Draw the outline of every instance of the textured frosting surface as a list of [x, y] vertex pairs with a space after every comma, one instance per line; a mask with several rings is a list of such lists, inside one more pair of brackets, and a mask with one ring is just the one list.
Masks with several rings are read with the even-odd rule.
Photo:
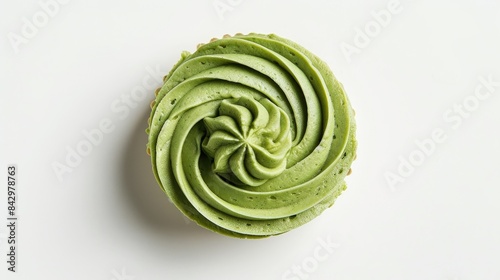
[[153, 171], [160, 186], [172, 201], [183, 213], [202, 226], [222, 234], [244, 238], [257, 238], [284, 233], [309, 221], [333, 204], [338, 195], [346, 188], [344, 180], [355, 157], [356, 144], [354, 114], [344, 90], [325, 63], [301, 46], [275, 35], [229, 35], [201, 46], [193, 54], [183, 53], [181, 59], [164, 79], [164, 85], [157, 91], [150, 118], [148, 150], [151, 156]]

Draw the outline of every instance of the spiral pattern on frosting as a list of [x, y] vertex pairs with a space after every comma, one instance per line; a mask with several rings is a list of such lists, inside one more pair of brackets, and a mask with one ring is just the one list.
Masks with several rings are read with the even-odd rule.
[[354, 114], [343, 88], [323, 61], [296, 43], [274, 35], [251, 34], [245, 35], [226, 36], [201, 46], [192, 54], [183, 52], [181, 59], [164, 79], [164, 84], [156, 93], [149, 122], [148, 152], [151, 156], [153, 171], [159, 184], [174, 204], [186, 215], [204, 227], [223, 234], [244, 238], [264, 237], [283, 233], [308, 222], [330, 206], [346, 187], [344, 180], [355, 157], [356, 144]]

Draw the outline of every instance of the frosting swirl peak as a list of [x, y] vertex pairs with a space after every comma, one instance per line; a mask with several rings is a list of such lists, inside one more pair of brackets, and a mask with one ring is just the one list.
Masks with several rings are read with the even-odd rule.
[[292, 145], [288, 116], [282, 110], [267, 99], [258, 100], [242, 97], [234, 100], [230, 99], [221, 101], [219, 108], [219, 116], [213, 118], [208, 116], [203, 119], [207, 133], [202, 145], [203, 151], [214, 160], [213, 171], [235, 184], [245, 186], [257, 186], [263, 184], [269, 179], [278, 176], [286, 169], [286, 156]]

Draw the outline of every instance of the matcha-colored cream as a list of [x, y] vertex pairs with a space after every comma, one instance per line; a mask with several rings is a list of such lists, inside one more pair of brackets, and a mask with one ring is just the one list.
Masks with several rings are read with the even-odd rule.
[[275, 35], [239, 34], [214, 40], [201, 46], [192, 54], [184, 52], [181, 59], [164, 79], [164, 85], [157, 91], [150, 118], [148, 149], [152, 162], [153, 171], [160, 186], [176, 206], [187, 216], [202, 226], [219, 233], [240, 238], [255, 238], [281, 234], [310, 221], [331, 205], [346, 187], [344, 180], [355, 157], [356, 147], [354, 113], [342, 86], [335, 78], [327, 65], [312, 53], [295, 43]]

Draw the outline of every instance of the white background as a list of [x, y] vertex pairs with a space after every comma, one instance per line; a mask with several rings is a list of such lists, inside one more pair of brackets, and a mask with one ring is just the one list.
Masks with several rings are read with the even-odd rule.
[[[373, 16], [388, 8], [389, 0], [365, 1], [248, 1], [242, 0], [158, 1], [68, 1], [44, 20], [43, 1], [3, 1], [0, 5], [0, 178], [1, 184], [0, 279], [258, 279], [481, 280], [500, 279], [500, 131], [500, 86], [491, 87], [490, 95], [480, 100], [473, 96], [477, 86], [486, 94], [479, 77], [500, 81], [500, 2], [492, 0], [451, 1], [400, 0], [399, 9], [381, 28]], [[178, 59], [182, 50], [194, 51], [198, 43], [237, 32], [275, 33], [299, 43], [326, 60], [345, 87], [357, 113], [359, 148], [352, 175], [347, 178], [348, 188], [333, 206], [312, 222], [283, 235], [262, 240], [241, 240], [217, 235], [185, 220], [156, 185], [145, 150], [147, 137], [144, 132], [154, 90], [119, 113], [113, 106], [124, 106], [124, 101], [144, 80], [163, 76]], [[18, 165], [18, 261], [16, 274], [7, 271], [6, 166], [13, 163]], [[83, 132], [97, 129], [100, 122], [107, 119], [113, 127], [74, 168], [59, 180], [53, 168], [55, 162], [65, 164], [69, 149], [74, 149], [86, 139]], [[416, 141], [425, 142], [435, 130], [442, 131], [444, 137], [422, 160]], [[397, 168], [412, 155], [417, 159], [413, 172], [400, 173]], [[367, 26], [373, 29], [369, 41], [362, 44], [354, 38]], [[390, 185], [385, 178], [389, 173], [404, 181]], [[38, 23], [36, 30], [23, 34], [27, 22]], [[469, 109], [462, 115], [454, 111], [466, 100]], [[320, 245], [326, 242], [335, 242], [335, 249], [328, 251]], [[358, 49], [349, 55], [341, 50], [347, 44]], [[147, 69], [161, 69], [152, 76]]]

